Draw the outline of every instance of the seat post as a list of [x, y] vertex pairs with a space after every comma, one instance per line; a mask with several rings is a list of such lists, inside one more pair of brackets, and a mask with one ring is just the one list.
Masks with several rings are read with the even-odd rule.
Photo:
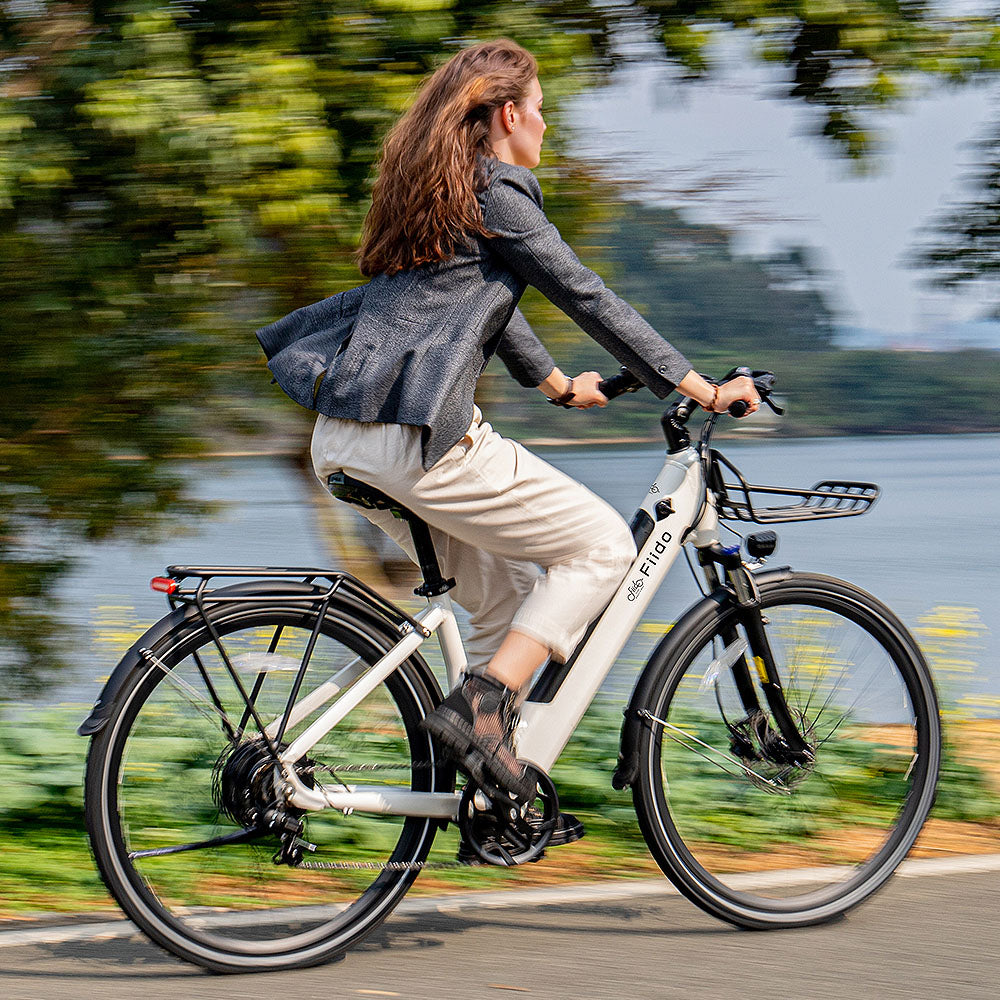
[[407, 520], [424, 583], [414, 591], [418, 596], [431, 597], [446, 593], [456, 585], [455, 579], [443, 579], [428, 526], [424, 521], [400, 503], [380, 490], [348, 475], [341, 470], [328, 475], [327, 486], [332, 495], [345, 502], [369, 509], [390, 511], [395, 517]]
[[445, 593], [456, 585], [455, 578], [445, 579], [442, 575], [428, 525], [421, 519], [409, 511], [404, 509], [403, 514], [409, 526], [424, 583], [414, 590], [414, 594], [427, 598]]

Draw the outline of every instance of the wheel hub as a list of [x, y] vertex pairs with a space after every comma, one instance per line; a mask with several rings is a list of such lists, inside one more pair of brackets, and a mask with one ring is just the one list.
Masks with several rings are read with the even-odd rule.
[[806, 744], [804, 750], [796, 750], [789, 746], [780, 732], [773, 728], [763, 712], [758, 712], [735, 723], [726, 722], [730, 732], [730, 748], [733, 754], [741, 759], [747, 767], [747, 776], [752, 783], [767, 787], [777, 784], [789, 789], [799, 784], [812, 772], [816, 762], [816, 744], [814, 740], [814, 726], [799, 712], [797, 721], [799, 732]]
[[[274, 857], [275, 863], [298, 865], [302, 860], [304, 850], [315, 850], [314, 846], [301, 838], [304, 829], [303, 812], [286, 804], [280, 791], [278, 766], [270, 749], [262, 740], [255, 739], [227, 748], [216, 763], [213, 782], [213, 797], [219, 809], [237, 823], [247, 828], [273, 831], [281, 843]], [[311, 788], [314, 783], [311, 760], [303, 758], [295, 766], [303, 781]]]

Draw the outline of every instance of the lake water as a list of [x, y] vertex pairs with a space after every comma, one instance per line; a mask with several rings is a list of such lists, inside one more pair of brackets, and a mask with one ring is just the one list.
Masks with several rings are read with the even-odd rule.
[[[780, 547], [770, 563], [839, 576], [872, 591], [917, 631], [936, 668], [945, 695], [977, 714], [1000, 714], [1000, 611], [997, 598], [1000, 575], [991, 555], [1000, 513], [1000, 435], [720, 441], [719, 448], [754, 483], [808, 487], [827, 477], [879, 482], [883, 491], [879, 502], [866, 516], [777, 526]], [[163, 538], [81, 547], [78, 566], [60, 588], [65, 619], [76, 628], [72, 672], [47, 699], [90, 702], [97, 693], [97, 684], [139, 632], [166, 612], [165, 601], [148, 589], [148, 581], [168, 564], [332, 566], [331, 556], [316, 523], [316, 503], [331, 502], [290, 461], [272, 457], [205, 460], [189, 465], [195, 495], [219, 504], [213, 515], [198, 519], [186, 534], [175, 530]], [[652, 446], [643, 448], [538, 449], [546, 459], [589, 486], [629, 518], [662, 464], [663, 450]], [[607, 687], [617, 694], [625, 693], [663, 630], [698, 594], [682, 558], [650, 607], [643, 625], [612, 672]]]

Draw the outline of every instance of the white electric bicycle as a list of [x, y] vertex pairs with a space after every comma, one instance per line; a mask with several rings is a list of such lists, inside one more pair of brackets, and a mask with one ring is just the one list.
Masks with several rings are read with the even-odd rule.
[[[80, 732], [92, 738], [86, 773], [86, 823], [102, 878], [124, 911], [150, 938], [178, 956], [217, 971], [275, 970], [324, 962], [358, 943], [388, 916], [426, 866], [436, 832], [458, 823], [467, 851], [488, 864], [515, 865], [538, 859], [550, 839], [559, 801], [548, 774], [685, 543], [701, 566], [707, 594], [684, 614], [655, 649], [626, 707], [614, 787], [631, 787], [642, 833], [657, 864], [684, 895], [717, 917], [748, 928], [784, 928], [830, 921], [882, 886], [912, 846], [932, 805], [940, 757], [939, 720], [931, 674], [914, 639], [893, 613], [867, 593], [831, 577], [761, 567], [777, 541], [770, 529], [744, 538], [747, 555], [720, 540], [720, 519], [764, 523], [862, 514], [878, 499], [875, 484], [825, 481], [808, 490], [753, 486], [710, 445], [716, 415], [708, 416], [698, 442], [686, 430], [696, 404], [683, 398], [664, 413], [667, 457], [631, 524], [639, 553], [615, 596], [567, 663], [546, 665], [523, 706], [517, 754], [537, 772], [537, 798], [527, 806], [464, 781], [419, 723], [443, 697], [419, 647], [436, 635], [451, 686], [457, 682], [467, 659], [426, 525], [387, 496], [342, 475], [331, 477], [330, 491], [351, 502], [390, 508], [409, 521], [423, 572], [426, 606], [411, 616], [347, 573], [301, 568], [171, 567], [152, 586], [167, 593], [173, 611], [144, 634], [117, 665]], [[602, 385], [609, 398], [639, 386], [625, 371]], [[769, 403], [773, 376], [754, 372], [758, 392]], [[796, 869], [762, 880], [760, 869]]]

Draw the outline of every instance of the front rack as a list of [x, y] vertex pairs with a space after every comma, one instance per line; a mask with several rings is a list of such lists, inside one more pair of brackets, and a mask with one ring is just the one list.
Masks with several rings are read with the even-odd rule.
[[[708, 482], [716, 497], [718, 514], [722, 519], [764, 524], [860, 515], [866, 513], [880, 496], [880, 488], [874, 483], [833, 480], [822, 481], [810, 489], [800, 489], [750, 484], [735, 466], [713, 448], [709, 453]], [[774, 504], [774, 498], [784, 498], [784, 502]], [[725, 481], [733, 477], [736, 483]]]

